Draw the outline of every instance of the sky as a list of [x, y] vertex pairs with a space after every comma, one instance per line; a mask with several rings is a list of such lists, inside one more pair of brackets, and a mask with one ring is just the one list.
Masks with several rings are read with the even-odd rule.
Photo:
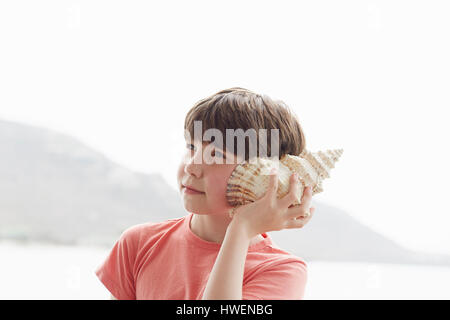
[[450, 206], [447, 199], [450, 156], [447, 140], [450, 135], [449, 120], [450, 50], [450, 3], [443, 1], [252, 1], [163, 1], [18, 1], [0, 2], [0, 118], [49, 128], [72, 136], [118, 163], [136, 171], [162, 174], [169, 184], [176, 188], [176, 170], [184, 150], [183, 127], [185, 114], [197, 101], [222, 89], [238, 86], [282, 100], [297, 114], [306, 137], [307, 148], [312, 151], [343, 148], [344, 152], [328, 180], [323, 182], [324, 191], [312, 198], [343, 209], [361, 222], [408, 248], [428, 252], [450, 253]]

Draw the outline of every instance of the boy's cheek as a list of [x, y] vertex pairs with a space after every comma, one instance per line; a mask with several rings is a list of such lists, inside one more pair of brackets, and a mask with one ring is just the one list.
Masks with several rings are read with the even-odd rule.
[[226, 168], [224, 165], [223, 170], [222, 170], [213, 175], [212, 176], [208, 184], [209, 189], [210, 189], [216, 194], [219, 196], [225, 194], [227, 186], [228, 179], [234, 169], [234, 166], [232, 167], [227, 166]]

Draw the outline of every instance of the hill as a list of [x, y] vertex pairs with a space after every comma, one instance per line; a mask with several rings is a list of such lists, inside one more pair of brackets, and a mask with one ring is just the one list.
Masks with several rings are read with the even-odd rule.
[[[7, 121], [0, 121], [0, 239], [12, 239], [22, 241], [44, 241], [63, 244], [86, 244], [111, 247], [123, 231], [129, 226], [150, 221], [161, 221], [186, 215], [179, 193], [169, 186], [159, 174], [145, 174], [132, 171], [110, 160], [72, 137], [46, 129]], [[409, 251], [360, 223], [343, 211], [320, 202], [316, 202], [316, 214], [304, 229], [286, 230], [270, 233], [276, 245], [308, 260], [356, 261], [395, 263], [414, 263], [450, 265], [450, 257]]]

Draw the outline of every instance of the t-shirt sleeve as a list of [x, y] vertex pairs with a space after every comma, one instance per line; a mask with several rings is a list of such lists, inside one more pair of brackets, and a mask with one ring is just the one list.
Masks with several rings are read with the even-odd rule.
[[280, 263], [262, 270], [244, 285], [243, 286], [243, 300], [299, 300], [303, 299], [307, 280], [307, 270], [306, 263], [300, 260], [292, 261]]
[[131, 227], [124, 231], [114, 246], [104, 262], [96, 269], [95, 273], [99, 279], [111, 293], [116, 298], [120, 300], [136, 300], [135, 287], [134, 268], [138, 244], [138, 229], [135, 227]]

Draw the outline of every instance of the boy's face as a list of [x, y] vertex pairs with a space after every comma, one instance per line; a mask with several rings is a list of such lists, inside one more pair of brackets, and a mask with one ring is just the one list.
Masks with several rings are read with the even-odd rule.
[[[227, 214], [232, 207], [227, 203], [226, 196], [227, 181], [233, 171], [238, 164], [238, 158], [232, 153], [227, 152], [221, 149], [207, 149], [206, 146], [211, 142], [203, 142], [203, 148], [201, 148], [203, 141], [186, 141], [186, 149], [181, 162], [178, 168], [177, 177], [178, 186], [182, 195], [184, 206], [187, 211], [197, 214]], [[209, 154], [218, 159], [222, 158], [222, 163], [212, 163], [212, 161], [207, 162], [205, 158]], [[186, 185], [203, 192], [199, 194], [194, 194], [186, 192]]]

